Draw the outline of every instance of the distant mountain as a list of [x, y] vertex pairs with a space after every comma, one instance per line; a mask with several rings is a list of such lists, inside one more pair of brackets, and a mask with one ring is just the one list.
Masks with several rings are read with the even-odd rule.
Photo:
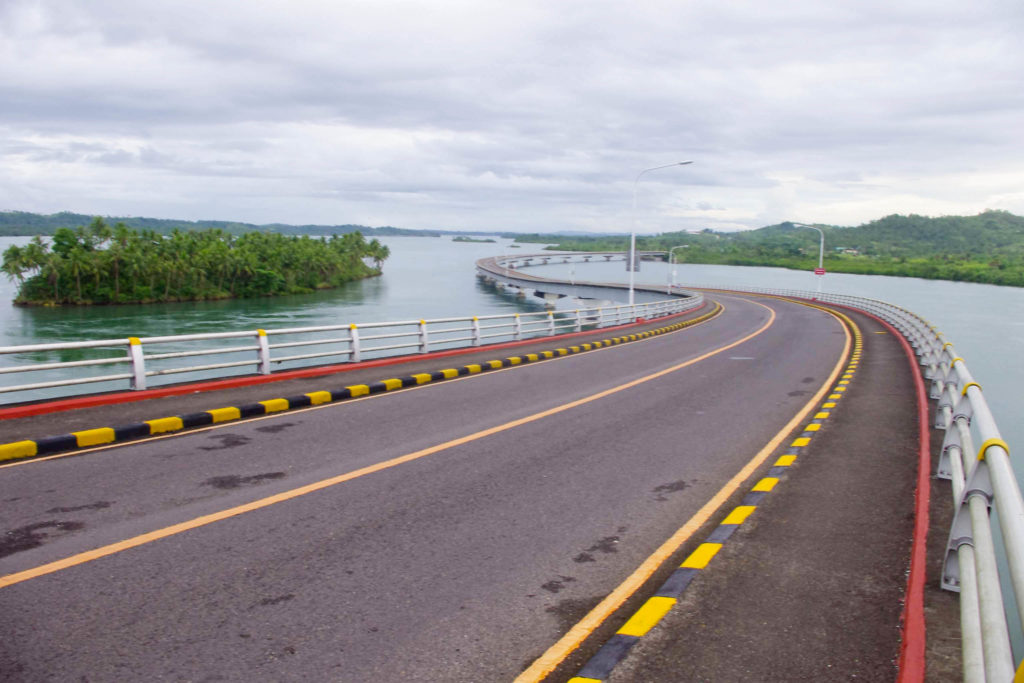
[[[461, 234], [453, 231], [419, 230], [404, 229], [389, 226], [373, 227], [352, 224], [334, 225], [290, 225], [277, 223], [260, 225], [242, 222], [211, 220], [194, 221], [140, 217], [103, 217], [111, 223], [121, 222], [130, 227], [141, 230], [147, 229], [166, 234], [176, 230], [185, 231], [218, 228], [234, 234], [256, 231], [268, 231], [285, 234], [329, 235], [357, 232], [370, 236], [402, 235], [439, 237], [443, 234]], [[61, 212], [47, 215], [18, 211], [0, 212], [0, 235], [47, 235], [62, 227], [73, 227], [88, 225], [95, 216], [68, 212]]]
[[[989, 210], [975, 216], [946, 216], [933, 218], [916, 215], [890, 215], [853, 228], [818, 224], [825, 237], [825, 266], [828, 271], [958, 280], [1024, 287], [1024, 218], [1006, 211]], [[679, 262], [714, 264], [774, 266], [802, 269], [817, 266], [820, 236], [816, 231], [786, 222], [743, 232], [715, 232], [708, 229], [699, 233], [677, 232], [636, 238], [638, 249], [672, 251]], [[627, 249], [629, 238], [612, 236], [561, 238], [550, 235], [523, 235], [516, 241], [555, 244], [557, 249], [595, 251]]]

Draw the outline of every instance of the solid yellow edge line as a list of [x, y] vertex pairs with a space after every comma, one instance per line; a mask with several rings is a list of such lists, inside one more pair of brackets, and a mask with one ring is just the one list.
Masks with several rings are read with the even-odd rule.
[[[647, 581], [649, 577], [721, 507], [743, 482], [748, 479], [818, 403], [838, 376], [852, 345], [851, 335], [846, 325], [831, 311], [821, 308], [839, 322], [845, 334], [845, 345], [840, 357], [826, 381], [797, 414], [731, 479], [692, 517], [651, 555], [625, 580], [514, 680], [513, 683], [538, 683], [571, 654], [595, 630]], [[714, 353], [718, 353], [744, 342], [763, 331], [758, 331]]]

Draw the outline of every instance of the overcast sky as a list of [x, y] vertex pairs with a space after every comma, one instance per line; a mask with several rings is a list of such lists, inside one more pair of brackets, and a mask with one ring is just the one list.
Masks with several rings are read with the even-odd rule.
[[854, 225], [892, 213], [973, 214], [990, 207], [1024, 213], [1024, 5], [1018, 0], [850, 0], [607, 2], [602, 0], [245, 2], [0, 0], [0, 210], [294, 223], [389, 225], [412, 228], [533, 231], [629, 231], [635, 178], [643, 169], [689, 159], [694, 164], [647, 173], [636, 185], [638, 231], [754, 228], [784, 220]]

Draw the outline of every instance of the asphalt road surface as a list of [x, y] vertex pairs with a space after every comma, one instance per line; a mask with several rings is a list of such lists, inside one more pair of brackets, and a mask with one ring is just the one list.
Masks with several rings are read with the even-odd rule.
[[304, 681], [510, 681], [541, 655], [709, 500], [807, 404], [841, 359], [847, 335], [838, 320], [820, 310], [784, 301], [715, 295], [727, 310], [704, 324], [638, 342], [396, 392], [54, 459], [0, 468], [0, 678], [7, 680]]

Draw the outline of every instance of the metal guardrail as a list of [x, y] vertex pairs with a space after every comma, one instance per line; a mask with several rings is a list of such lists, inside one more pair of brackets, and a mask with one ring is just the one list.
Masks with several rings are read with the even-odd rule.
[[[276, 369], [301, 367], [330, 362], [358, 362], [365, 359], [407, 354], [424, 354], [430, 351], [541, 337], [623, 324], [639, 318], [658, 318], [696, 308], [703, 303], [702, 295], [646, 303], [554, 311], [307, 327], [88, 341], [0, 347], [0, 382], [6, 378], [28, 378], [33, 381], [0, 385], [0, 393], [8, 403], [18, 401], [27, 392], [70, 388], [101, 383], [116, 383], [116, 388], [145, 389], [153, 378], [202, 374], [219, 377], [241, 369], [266, 375]], [[119, 372], [73, 376], [87, 367], [93, 370], [117, 366]]]
[[[945, 431], [936, 477], [950, 480], [956, 510], [952, 521], [942, 579], [942, 588], [960, 593], [960, 606], [964, 681], [1014, 681], [1015, 667], [993, 533], [993, 525], [1000, 530], [1006, 557], [1007, 577], [1020, 620], [1024, 612], [1024, 500], [1009, 459], [1009, 446], [1002, 438], [980, 386], [972, 376], [964, 359], [958, 356], [952, 343], [920, 316], [890, 303], [862, 297], [781, 289], [741, 288], [728, 290], [816, 300], [864, 310], [890, 323], [909, 341], [923, 367], [923, 376], [931, 382], [930, 397], [938, 401], [934, 427]], [[993, 506], [997, 512], [995, 525], [990, 514]]]

